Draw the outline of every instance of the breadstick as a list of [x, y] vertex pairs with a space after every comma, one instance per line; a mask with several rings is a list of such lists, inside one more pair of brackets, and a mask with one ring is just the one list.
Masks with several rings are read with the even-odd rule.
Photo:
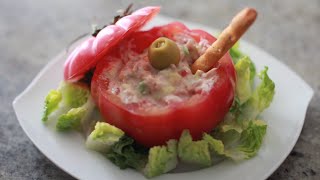
[[218, 38], [206, 51], [203, 55], [202, 55], [192, 64], [191, 69], [194, 74], [197, 70], [201, 70], [205, 72], [209, 71], [219, 59], [223, 57], [228, 50], [232, 47], [254, 22], [257, 16], [257, 13], [255, 9], [251, 8], [245, 8], [234, 17], [228, 27], [223, 30], [223, 31]]

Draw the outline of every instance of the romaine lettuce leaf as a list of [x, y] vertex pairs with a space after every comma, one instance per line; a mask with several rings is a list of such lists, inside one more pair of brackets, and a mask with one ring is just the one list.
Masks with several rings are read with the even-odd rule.
[[[260, 120], [253, 120], [255, 121], [250, 121], [248, 127], [240, 134], [240, 138], [237, 144], [236, 144], [225, 150], [225, 152], [226, 156], [236, 161], [237, 161], [250, 158], [256, 155], [262, 144], [262, 142], [266, 133], [267, 126], [266, 123]], [[228, 145], [228, 142], [224, 142], [224, 144]]]
[[148, 151], [147, 149], [135, 143], [135, 141], [131, 138], [127, 136], [122, 136], [119, 141], [113, 144], [110, 151], [106, 153], [106, 157], [110, 160], [116, 165], [122, 169], [131, 168], [137, 169], [138, 170], [142, 170], [145, 166], [147, 161], [147, 157]]
[[237, 161], [240, 160], [247, 159], [256, 155], [262, 143], [262, 141], [265, 135], [267, 126], [265, 122], [261, 120], [256, 120], [261, 112], [269, 106], [275, 93], [275, 85], [268, 75], [268, 69], [267, 67], [259, 73], [260, 83], [258, 86], [254, 87], [253, 81], [256, 74], [256, 70], [250, 58], [243, 54], [239, 49], [237, 44], [229, 51], [235, 63], [235, 67], [237, 74], [236, 94], [234, 103], [225, 117], [223, 122], [212, 132], [212, 136], [208, 135], [204, 135], [203, 139], [209, 143], [210, 151]]
[[246, 56], [239, 50], [240, 44], [239, 46], [239, 42], [240, 41], [236, 42], [233, 46], [229, 51], [229, 52], [234, 63], [235, 65], [238, 61], [238, 60], [244, 56]]
[[268, 108], [273, 99], [275, 92], [275, 86], [274, 82], [270, 79], [267, 73], [268, 69], [266, 66], [265, 69], [259, 73], [259, 77], [261, 80], [261, 82], [254, 91], [253, 94], [248, 101], [244, 104], [242, 108], [241, 119], [253, 120], [257, 118], [257, 117], [264, 109]]
[[148, 162], [143, 172], [144, 172], [145, 176], [149, 178], [163, 174], [167, 172], [168, 172], [176, 167], [178, 163], [177, 152], [177, 141], [175, 140], [170, 140], [167, 142], [167, 146], [156, 146], [152, 147], [149, 151]]
[[[261, 81], [259, 85], [255, 88], [253, 87], [253, 83], [248, 79], [251, 74], [250, 67], [250, 63], [249, 59], [245, 56], [239, 60], [235, 67], [237, 74], [236, 94], [234, 102], [230, 109], [228, 114], [225, 119], [230, 119], [230, 117], [237, 121], [250, 120], [255, 120], [260, 113], [269, 106], [272, 101], [273, 97], [275, 93], [275, 85], [268, 75], [268, 69], [267, 67], [259, 73], [259, 77]], [[232, 121], [225, 120], [222, 124], [226, 127], [230, 125], [235, 126], [233, 125], [238, 125]]]
[[95, 126], [95, 128], [87, 138], [86, 143], [86, 147], [93, 150], [104, 153], [108, 152], [113, 144], [119, 141], [119, 140], [124, 134], [124, 132], [120, 129], [107, 123], [103, 122], [97, 122]]
[[51, 126], [55, 126], [58, 131], [64, 131], [73, 129], [77, 130], [81, 129], [82, 122], [89, 118], [91, 113], [95, 107], [93, 102], [90, 96], [90, 92], [87, 86], [74, 83], [61, 82], [57, 90], [51, 90], [45, 99], [44, 112], [42, 119], [45, 123]]
[[59, 104], [62, 99], [62, 96], [60, 91], [55, 90], [51, 90], [48, 94], [45, 99], [44, 112], [42, 119], [43, 122], [46, 122], [48, 120], [48, 116], [54, 111], [57, 109]]
[[266, 133], [267, 126], [265, 122], [260, 120], [247, 121], [247, 127], [240, 133], [232, 129], [225, 132], [220, 131], [215, 133], [211, 136], [207, 134], [204, 135], [203, 139], [209, 143], [210, 150], [220, 155], [224, 155], [224, 156], [233, 160], [238, 161], [250, 158], [256, 155], [262, 144], [263, 139]]
[[251, 79], [251, 74], [250, 67], [251, 61], [250, 61], [248, 56], [245, 56], [239, 60], [235, 66], [236, 74], [237, 74], [236, 91], [236, 96], [240, 104], [240, 105], [247, 101], [252, 95], [253, 87]]
[[191, 136], [188, 130], [184, 130], [179, 140], [178, 145], [178, 156], [180, 160], [186, 163], [195, 164], [202, 166], [210, 166], [211, 164], [211, 158], [209, 148], [209, 146], [207, 142], [203, 140], [197, 141], [193, 141]]
[[86, 86], [78, 84], [65, 82], [62, 82], [59, 89], [63, 97], [64, 102], [69, 106], [72, 108], [76, 108], [81, 106], [85, 104], [87, 101], [90, 95], [90, 91], [89, 90]]
[[212, 151], [220, 155], [224, 155], [224, 145], [222, 141], [214, 138], [208, 134], [206, 132], [203, 137], [203, 140], [207, 142], [209, 144], [209, 148], [211, 152]]
[[79, 108], [73, 108], [70, 110], [65, 114], [63, 114], [59, 117], [56, 125], [56, 129], [59, 131], [66, 131], [72, 129], [79, 129], [80, 127], [81, 120], [82, 118], [85, 114], [86, 113], [86, 109], [82, 107], [77, 107]]
[[227, 113], [227, 114], [224, 119], [219, 125], [216, 129], [222, 132], [226, 132], [230, 130], [234, 130], [240, 133], [243, 131], [244, 127], [244, 122], [237, 119], [237, 115], [241, 113], [241, 109], [240, 108], [234, 113], [231, 112]]
[[247, 56], [249, 61], [250, 61], [250, 65], [249, 67], [251, 72], [250, 75], [250, 79], [252, 83], [255, 77], [256, 73], [256, 69], [254, 63], [252, 61], [247, 55], [240, 51], [240, 44], [238, 41], [229, 51], [231, 57], [235, 65], [237, 64], [240, 59], [242, 59], [242, 58]]

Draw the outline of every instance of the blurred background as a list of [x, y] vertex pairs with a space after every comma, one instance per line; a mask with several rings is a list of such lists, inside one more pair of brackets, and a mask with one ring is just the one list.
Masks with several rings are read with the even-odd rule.
[[162, 5], [161, 14], [185, 20], [204, 24], [219, 29], [223, 29], [237, 12], [247, 6], [255, 7], [259, 13], [258, 20], [243, 39], [257, 45], [283, 62], [295, 71], [315, 90], [315, 94], [308, 109], [306, 120], [302, 133], [295, 148], [276, 172], [269, 179], [320, 179], [320, 140], [319, 136], [320, 102], [320, 66], [319, 55], [320, 40], [318, 34], [320, 30], [320, 0], [303, 1], [299, 0], [263, 0], [259, 1], [253, 0], [234, 1], [230, 0], [141, 0], [137, 1], [119, 0], [57, 0], [53, 1], [33, 0], [22, 0], [18, 1], [0, 0], [0, 133], [0, 179], [73, 179], [69, 175], [62, 171], [41, 154], [26, 136], [18, 124], [12, 108], [11, 103], [15, 96], [23, 90], [40, 70], [53, 57], [66, 47], [69, 43], [80, 35], [91, 31], [91, 24], [96, 23], [103, 25], [110, 22], [118, 9], [124, 8], [133, 1], [135, 9], [147, 5]]

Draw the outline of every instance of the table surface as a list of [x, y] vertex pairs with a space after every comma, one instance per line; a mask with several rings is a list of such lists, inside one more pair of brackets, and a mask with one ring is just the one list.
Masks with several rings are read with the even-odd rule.
[[[74, 179], [47, 159], [30, 141], [19, 125], [11, 105], [13, 100], [30, 82], [45, 64], [75, 38], [81, 34], [90, 31], [90, 25], [95, 22], [99, 23], [108, 22], [114, 14], [115, 10], [125, 7], [131, 1], [94, 0], [96, 1], [62, 0], [49, 1], [35, 0], [25, 0], [17, 1], [1, 0], [0, 5], [0, 128], [0, 179]], [[295, 71], [314, 89], [315, 93], [307, 112], [305, 124], [300, 137], [295, 147], [283, 164], [271, 175], [269, 179], [320, 179], [320, 137], [319, 133], [320, 107], [320, 67], [319, 54], [320, 40], [317, 35], [320, 31], [320, 0], [303, 1], [297, 0], [267, 1], [245, 0], [247, 1], [218, 0], [184, 1], [142, 0], [136, 1], [138, 6], [160, 3], [163, 7], [162, 14], [219, 28], [225, 27], [235, 13], [245, 6], [255, 7], [259, 13], [258, 20], [246, 35], [244, 39], [260, 47], [282, 61]]]

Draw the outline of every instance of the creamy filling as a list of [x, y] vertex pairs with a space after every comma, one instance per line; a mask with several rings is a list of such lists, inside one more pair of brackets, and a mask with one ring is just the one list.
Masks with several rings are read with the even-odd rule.
[[109, 91], [119, 97], [123, 103], [128, 105], [133, 104], [138, 104], [140, 108], [160, 107], [169, 106], [174, 104], [181, 103], [189, 99], [194, 95], [208, 93], [212, 88], [217, 77], [214, 69], [213, 69], [206, 73], [199, 71], [195, 74], [191, 73], [190, 66], [199, 56], [203, 54], [210, 45], [207, 41], [203, 39], [198, 43], [192, 38], [183, 34], [179, 34], [175, 36], [175, 40], [180, 50], [180, 62], [177, 66], [173, 64], [169, 67], [163, 70], [158, 70], [152, 67], [148, 59], [148, 49], [145, 49], [142, 54], [138, 54], [130, 48], [121, 52], [126, 52], [121, 55], [121, 60], [122, 64], [118, 76], [111, 80]]

